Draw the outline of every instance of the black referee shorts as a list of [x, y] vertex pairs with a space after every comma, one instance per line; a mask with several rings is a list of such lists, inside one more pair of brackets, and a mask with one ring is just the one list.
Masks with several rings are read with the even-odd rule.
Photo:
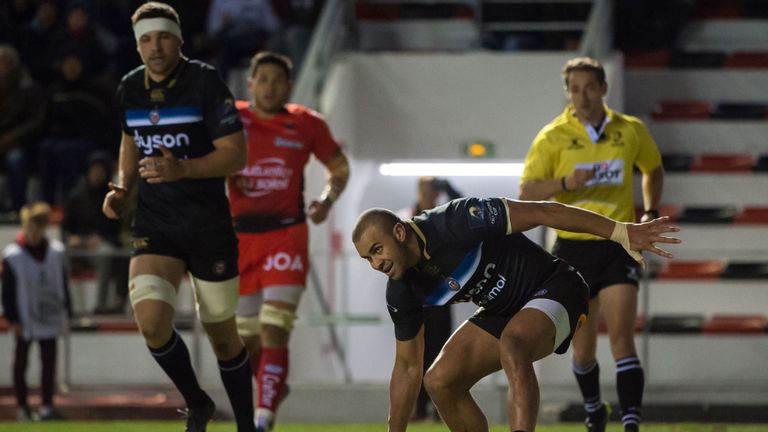
[[639, 263], [629, 256], [620, 244], [609, 240], [577, 240], [563, 239], [558, 237], [553, 248], [552, 253], [576, 268], [584, 278], [590, 288], [590, 298], [595, 298], [600, 290], [611, 285], [622, 284], [629, 284], [639, 287]]

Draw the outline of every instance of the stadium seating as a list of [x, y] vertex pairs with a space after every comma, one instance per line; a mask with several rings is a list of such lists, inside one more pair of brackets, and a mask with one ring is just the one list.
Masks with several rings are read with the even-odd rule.
[[649, 331], [653, 333], [667, 333], [671, 334], [690, 333], [701, 333], [705, 318], [703, 314], [662, 314], [655, 315], [651, 318], [649, 326]]
[[738, 224], [768, 224], [768, 207], [757, 207], [750, 206], [743, 208], [735, 218], [734, 222]]
[[754, 159], [753, 155], [749, 154], [704, 154], [695, 157], [690, 169], [693, 172], [717, 172], [721, 173], [730, 172], [748, 172], [752, 171]]
[[669, 61], [669, 66], [673, 68], [716, 68], [724, 66], [726, 56], [723, 52], [711, 51], [690, 52], [680, 51], [672, 54]]
[[712, 119], [729, 120], [765, 120], [766, 116], [766, 105], [762, 103], [744, 103], [722, 102], [717, 104], [711, 114]]
[[683, 223], [714, 224], [732, 223], [737, 215], [738, 211], [735, 207], [729, 206], [725, 206], [721, 207], [688, 207], [683, 210], [677, 220], [678, 222]]
[[723, 314], [713, 316], [704, 323], [703, 328], [703, 333], [712, 334], [761, 334], [765, 332], [768, 327], [768, 317], [759, 314], [739, 315]]
[[720, 260], [707, 260], [705, 261], [670, 261], [663, 264], [660, 270], [655, 276], [659, 279], [718, 279], [720, 275], [725, 267], [725, 263]]
[[768, 279], [768, 262], [729, 262], [721, 274], [721, 278], [726, 279]]
[[768, 53], [756, 52], [734, 52], [727, 55], [724, 66], [728, 68], [768, 68]]
[[654, 120], [705, 120], [710, 119], [711, 103], [706, 101], [663, 101], [655, 105], [651, 114]]

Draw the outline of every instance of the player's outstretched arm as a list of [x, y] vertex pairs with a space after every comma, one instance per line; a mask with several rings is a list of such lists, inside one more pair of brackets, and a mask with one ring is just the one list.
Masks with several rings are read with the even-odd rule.
[[406, 341], [396, 340], [396, 355], [390, 383], [389, 408], [389, 414], [388, 418], [389, 432], [396, 432], [405, 431], [421, 386], [423, 373], [424, 327], [422, 326], [418, 334], [413, 339]]
[[110, 192], [107, 193], [104, 200], [102, 210], [107, 217], [113, 219], [118, 219], [124, 209], [126, 200], [137, 176], [138, 152], [133, 137], [124, 133], [121, 135], [121, 141], [119, 153], [118, 172], [118, 184], [109, 183]]
[[673, 244], [680, 243], [679, 239], [663, 235], [672, 232], [678, 232], [679, 228], [671, 224], [667, 217], [659, 218], [649, 222], [638, 224], [618, 222], [591, 211], [550, 201], [536, 201], [528, 202], [513, 200], [507, 200], [510, 218], [510, 225], [513, 232], [524, 231], [542, 225], [566, 231], [587, 233], [613, 240], [621, 244], [636, 260], [641, 261], [642, 257], [637, 252], [648, 251], [666, 258], [671, 258], [673, 254], [656, 247], [654, 243], [666, 243]]

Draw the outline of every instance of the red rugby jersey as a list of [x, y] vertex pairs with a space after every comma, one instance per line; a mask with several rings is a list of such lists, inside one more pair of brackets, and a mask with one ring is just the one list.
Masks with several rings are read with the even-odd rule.
[[237, 102], [246, 137], [248, 152], [246, 168], [227, 179], [230, 207], [236, 230], [248, 232], [260, 232], [305, 221], [303, 193], [304, 185], [304, 169], [312, 153], [321, 161], [326, 161], [338, 152], [339, 146], [333, 137], [326, 122], [319, 113], [299, 104], [287, 104], [284, 111], [270, 119], [262, 119], [249, 110], [246, 101]]

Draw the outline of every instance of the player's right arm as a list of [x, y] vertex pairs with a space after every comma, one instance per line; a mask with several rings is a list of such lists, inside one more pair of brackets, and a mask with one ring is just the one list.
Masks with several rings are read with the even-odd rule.
[[396, 346], [395, 361], [390, 382], [389, 397], [389, 412], [388, 423], [390, 432], [405, 431], [420, 389], [423, 373], [424, 333], [423, 324], [416, 336], [408, 341], [396, 340]]
[[119, 218], [125, 206], [125, 202], [131, 189], [135, 184], [138, 173], [138, 151], [133, 136], [123, 133], [121, 139], [118, 168], [118, 184], [110, 182], [109, 186], [110, 190], [105, 197], [103, 204], [103, 212], [108, 218], [115, 219]]

